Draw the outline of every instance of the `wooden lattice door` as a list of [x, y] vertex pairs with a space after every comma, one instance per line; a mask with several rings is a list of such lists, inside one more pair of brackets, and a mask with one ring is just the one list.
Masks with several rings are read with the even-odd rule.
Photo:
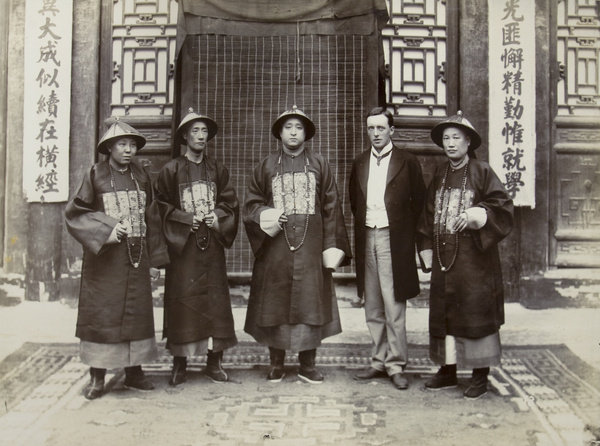
[[600, 18], [596, 2], [584, 0], [565, 0], [556, 4], [556, 63], [558, 67], [556, 83], [557, 102], [555, 124], [556, 129], [552, 151], [555, 202], [552, 210], [553, 232], [551, 236], [550, 265], [560, 267], [600, 267]]

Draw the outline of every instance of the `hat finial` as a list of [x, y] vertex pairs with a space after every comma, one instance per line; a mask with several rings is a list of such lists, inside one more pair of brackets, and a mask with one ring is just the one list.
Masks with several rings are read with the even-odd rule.
[[189, 113], [193, 113], [194, 112], [192, 107], [189, 107], [188, 112]]
[[292, 107], [292, 111], [295, 111], [293, 112], [297, 111], [298, 108], [297, 105], [293, 105]]

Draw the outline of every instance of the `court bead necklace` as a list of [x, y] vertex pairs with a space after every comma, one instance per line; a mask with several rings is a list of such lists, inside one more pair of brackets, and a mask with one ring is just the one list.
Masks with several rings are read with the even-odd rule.
[[[442, 216], [446, 193], [446, 186], [447, 178], [450, 167], [450, 162], [446, 169], [442, 182], [440, 200], [436, 210], [437, 218], [436, 217], [437, 222], [434, 226], [434, 235], [437, 259], [442, 272], [448, 272], [453, 266], [457, 257], [459, 246], [459, 232], [455, 230], [455, 240], [453, 256], [449, 265], [445, 266], [441, 260], [440, 249], [440, 243], [439, 239], [440, 237]], [[460, 215], [464, 206], [463, 199], [464, 201], [467, 178], [468, 160], [463, 169], [463, 176], [461, 184], [460, 194], [458, 206], [457, 215]]]
[[[130, 263], [134, 268], [138, 268], [141, 262], [144, 246], [145, 237], [142, 228], [142, 219], [144, 211], [144, 207], [141, 198], [141, 194], [139, 185], [132, 171], [128, 166], [125, 170], [117, 169], [123, 175], [129, 168], [131, 178], [136, 188], [136, 192], [139, 216], [138, 220], [140, 237], [140, 249], [137, 261], [133, 260], [131, 248], [134, 244], [129, 242], [129, 237], [125, 234], [128, 255]], [[117, 193], [114, 175], [114, 170], [110, 163], [109, 164], [110, 178], [119, 216], [119, 222], [123, 223], [125, 216], [122, 211], [120, 201]], [[125, 191], [129, 200], [128, 188], [126, 186]], [[131, 206], [129, 206], [129, 212], [131, 215]]]
[[[303, 234], [301, 241], [296, 247], [292, 245], [289, 240], [286, 223], [284, 221], [283, 226], [284, 236], [289, 249], [292, 252], [299, 250], [303, 245], [305, 241], [309, 223], [309, 214], [307, 213], [305, 218], [305, 222]], [[308, 167], [309, 163], [305, 149], [303, 153], [304, 157], [304, 171], [306, 178], [306, 189], [305, 196], [307, 203], [310, 196], [310, 192], [309, 190], [310, 184], [308, 172]], [[285, 211], [285, 197], [287, 194], [285, 191], [284, 181], [283, 154], [283, 149], [279, 159], [281, 174], [281, 190], [284, 209]], [[292, 194], [294, 201], [294, 214], [296, 210], [295, 205], [296, 196], [293, 166], [292, 167], [291, 177], [292, 179]]]
[[[194, 215], [195, 217], [197, 214], [196, 202], [194, 198], [193, 187], [191, 180], [191, 162], [186, 155], [187, 169], [187, 180], [190, 191]], [[193, 231], [195, 238], [197, 247], [204, 252], [209, 247], [210, 239], [210, 230], [207, 225], [207, 235], [205, 239], [207, 243], [203, 244], [199, 241], [198, 231]], [[206, 203], [210, 203], [210, 199], [209, 188], [211, 184], [206, 160], [204, 155], [201, 164], [204, 164], [204, 168], [206, 181]]]

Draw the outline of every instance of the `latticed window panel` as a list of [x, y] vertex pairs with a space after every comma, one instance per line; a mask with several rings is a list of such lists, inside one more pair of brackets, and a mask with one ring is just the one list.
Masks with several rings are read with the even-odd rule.
[[598, 11], [598, 2], [591, 0], [564, 0], [558, 2], [557, 27], [557, 57], [559, 65], [559, 81], [557, 89], [558, 115], [595, 116], [600, 115], [600, 19]]
[[[367, 83], [367, 45], [365, 36], [290, 35], [276, 36], [230, 36], [201, 35], [188, 37], [189, 44], [188, 51], [193, 57], [193, 67], [183, 67], [184, 70], [193, 70], [193, 95], [186, 99], [195, 110], [213, 117], [219, 124], [219, 133], [211, 143], [208, 153], [223, 162], [229, 169], [233, 184], [242, 203], [247, 183], [257, 163], [268, 154], [279, 149], [281, 145], [271, 134], [271, 126], [281, 112], [290, 108], [295, 104], [309, 115], [316, 125], [317, 133], [306, 145], [327, 158], [335, 175], [349, 234], [354, 233], [347, 190], [348, 178], [352, 159], [369, 145], [362, 123], [364, 114]], [[240, 233], [231, 249], [227, 251], [228, 271], [234, 273], [251, 271], [254, 258], [247, 239]]]
[[177, 0], [114, 0], [112, 7], [112, 53], [113, 69], [110, 110], [112, 116], [153, 116], [172, 115], [174, 90], [174, 81], [173, 72], [176, 40]]
[[383, 31], [383, 42], [386, 67], [386, 102], [395, 114], [409, 116], [445, 116], [447, 107], [446, 83], [447, 49], [448, 34], [446, 14], [446, 0], [387, 0], [390, 19]]

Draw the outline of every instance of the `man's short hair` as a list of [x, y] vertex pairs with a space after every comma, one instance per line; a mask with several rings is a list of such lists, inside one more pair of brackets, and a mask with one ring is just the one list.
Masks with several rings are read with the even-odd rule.
[[394, 126], [393, 114], [387, 109], [383, 107], [375, 107], [367, 114], [366, 118], [373, 116], [379, 115], [383, 115], [387, 117], [388, 123], [390, 127]]

